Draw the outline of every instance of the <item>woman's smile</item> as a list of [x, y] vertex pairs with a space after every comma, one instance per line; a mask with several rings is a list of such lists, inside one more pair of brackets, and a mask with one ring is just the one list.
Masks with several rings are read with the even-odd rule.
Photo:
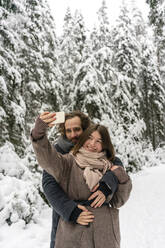
[[102, 141], [100, 133], [98, 131], [94, 131], [89, 137], [88, 141], [87, 139], [83, 146], [87, 151], [94, 152], [101, 152], [102, 150]]

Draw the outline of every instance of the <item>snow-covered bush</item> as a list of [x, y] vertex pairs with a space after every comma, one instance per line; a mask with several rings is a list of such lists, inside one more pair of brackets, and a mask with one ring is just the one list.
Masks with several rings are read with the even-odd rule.
[[158, 148], [154, 151], [152, 146], [151, 143], [147, 143], [147, 142], [142, 140], [143, 129], [144, 130], [145, 130], [145, 126], [144, 121], [140, 120], [129, 126], [127, 133], [124, 129], [122, 124], [115, 123], [113, 120], [109, 120], [108, 118], [104, 118], [101, 123], [106, 126], [108, 127], [116, 153], [116, 156], [120, 158], [123, 163], [124, 166], [128, 172], [130, 172], [134, 173], [144, 168], [145, 167], [154, 166], [158, 165], [161, 161], [165, 159], [165, 155], [164, 154], [165, 148]]
[[15, 152], [12, 144], [7, 143], [2, 147], [0, 149], [0, 224], [6, 222], [10, 225], [13, 223], [17, 222], [21, 219], [25, 221], [26, 224], [32, 221], [36, 222], [42, 208], [44, 204], [43, 200], [40, 196], [38, 190], [39, 181], [37, 182], [36, 178], [25, 165], [23, 160], [21, 160]]

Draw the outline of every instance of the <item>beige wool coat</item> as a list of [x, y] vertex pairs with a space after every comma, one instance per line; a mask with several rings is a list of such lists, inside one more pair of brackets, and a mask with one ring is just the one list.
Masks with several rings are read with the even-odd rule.
[[[57, 228], [56, 239], [56, 243], [55, 248], [102, 248], [100, 247], [109, 248], [120, 248], [120, 239], [119, 216], [119, 208], [128, 200], [132, 187], [131, 181], [130, 179], [122, 167], [113, 171], [118, 178], [120, 183], [117, 191], [112, 198], [109, 205], [108, 204], [96, 209], [90, 207], [86, 207], [94, 214], [94, 222], [88, 227], [77, 224], [74, 224], [70, 222], [66, 222], [61, 217]], [[75, 161], [74, 157], [70, 154], [62, 155], [56, 152], [54, 146], [52, 146], [47, 138], [45, 133], [43, 137], [44, 128], [39, 133], [40, 125], [37, 125], [37, 138], [35, 134], [35, 140], [32, 131], [32, 143], [39, 165], [44, 169], [50, 174], [55, 177], [57, 181], [68, 195], [70, 199], [77, 200], [87, 200], [91, 193], [83, 177], [83, 170], [79, 168]]]

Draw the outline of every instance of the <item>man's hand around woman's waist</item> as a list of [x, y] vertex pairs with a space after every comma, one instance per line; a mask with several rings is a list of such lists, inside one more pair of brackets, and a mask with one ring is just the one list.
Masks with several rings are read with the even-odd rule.
[[94, 221], [94, 217], [93, 213], [89, 211], [86, 207], [78, 204], [78, 205], [77, 207], [82, 210], [82, 211], [77, 219], [76, 223], [77, 222], [79, 224], [87, 226], [92, 222]]

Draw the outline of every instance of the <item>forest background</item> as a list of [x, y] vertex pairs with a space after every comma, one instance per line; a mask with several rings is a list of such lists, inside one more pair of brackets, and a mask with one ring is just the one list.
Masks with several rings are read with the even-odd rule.
[[[123, 162], [129, 173], [135, 173], [145, 166], [154, 166], [161, 160], [162, 148], [165, 144], [165, 19], [165, 2], [160, 0], [145, 0], [150, 9], [147, 24], [143, 19], [142, 14], [136, 5], [134, 0], [129, 8], [124, 1], [120, 8], [120, 13], [115, 25], [111, 25], [107, 12], [106, 2], [104, 0], [97, 13], [99, 23], [90, 31], [86, 28], [83, 16], [78, 10], [72, 14], [70, 8], [66, 12], [61, 36], [56, 35], [55, 23], [46, 0], [0, 0], [0, 200], [0, 224], [6, 222], [10, 225], [21, 219], [28, 223], [36, 220], [45, 202], [41, 185], [41, 177], [42, 173], [36, 162], [29, 139], [30, 131], [38, 114], [43, 111], [63, 111], [67, 112], [78, 109], [89, 115], [92, 120], [106, 125], [109, 129], [116, 152]], [[54, 128], [48, 135], [54, 143], [58, 135]]]

